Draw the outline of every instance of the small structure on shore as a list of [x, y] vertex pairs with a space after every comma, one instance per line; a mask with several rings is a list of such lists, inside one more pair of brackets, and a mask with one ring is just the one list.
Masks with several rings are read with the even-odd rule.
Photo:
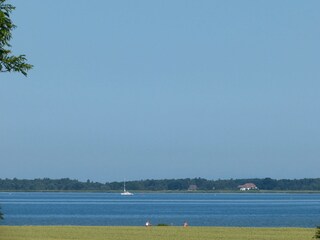
[[189, 186], [188, 191], [197, 191], [197, 185], [193, 184]]
[[240, 191], [245, 191], [254, 190], [258, 190], [258, 187], [253, 183], [247, 183], [243, 185], [239, 185], [238, 187]]

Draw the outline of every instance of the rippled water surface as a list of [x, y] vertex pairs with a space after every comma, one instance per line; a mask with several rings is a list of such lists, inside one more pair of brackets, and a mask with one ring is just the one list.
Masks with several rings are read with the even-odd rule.
[[0, 203], [6, 219], [0, 224], [9, 225], [133, 225], [143, 225], [148, 218], [155, 225], [159, 223], [165, 223], [173, 225], [181, 225], [185, 221], [194, 226], [233, 226], [278, 227], [282, 226], [289, 227], [314, 227], [320, 224], [320, 194], [261, 194], [257, 193], [243, 194], [203, 194], [199, 193], [169, 194], [136, 194], [132, 196], [123, 196], [119, 194], [101, 193], [0, 193]]

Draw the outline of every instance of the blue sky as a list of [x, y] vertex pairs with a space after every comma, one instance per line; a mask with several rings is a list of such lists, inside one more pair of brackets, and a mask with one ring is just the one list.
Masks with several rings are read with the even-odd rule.
[[9, 1], [17, 7], [12, 16], [17, 28], [13, 33], [12, 47], [16, 54], [24, 53], [35, 67], [26, 78], [18, 74], [0, 74], [0, 146], [1, 178], [69, 177], [83, 180], [108, 181], [128, 179], [201, 177], [212, 179], [263, 177], [282, 178], [319, 177], [320, 157], [319, 61], [320, 51], [320, 1], [94, 1], [16, 1]]

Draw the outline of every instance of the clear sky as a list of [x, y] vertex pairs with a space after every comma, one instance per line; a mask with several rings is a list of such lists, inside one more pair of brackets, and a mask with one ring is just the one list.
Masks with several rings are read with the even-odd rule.
[[12, 47], [15, 53], [25, 53], [30, 62], [35, 66], [26, 78], [19, 74], [0, 74], [0, 146], [1, 178], [57, 178], [66, 177], [84, 180], [102, 181], [197, 177], [212, 179], [264, 177], [281, 178], [319, 177], [320, 161], [320, 1], [277, 1], [180, 1], [115, 1], [95, 0], [59, 1], [9, 1], [17, 7], [12, 16], [17, 28], [13, 33]]

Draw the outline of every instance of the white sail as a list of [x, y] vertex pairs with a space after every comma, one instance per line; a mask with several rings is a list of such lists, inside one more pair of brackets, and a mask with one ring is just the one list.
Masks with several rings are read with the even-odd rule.
[[125, 185], [125, 180], [124, 182], [124, 189], [122, 193], [121, 194], [121, 195], [126, 196], [130, 196], [134, 195], [134, 194], [126, 190]]

